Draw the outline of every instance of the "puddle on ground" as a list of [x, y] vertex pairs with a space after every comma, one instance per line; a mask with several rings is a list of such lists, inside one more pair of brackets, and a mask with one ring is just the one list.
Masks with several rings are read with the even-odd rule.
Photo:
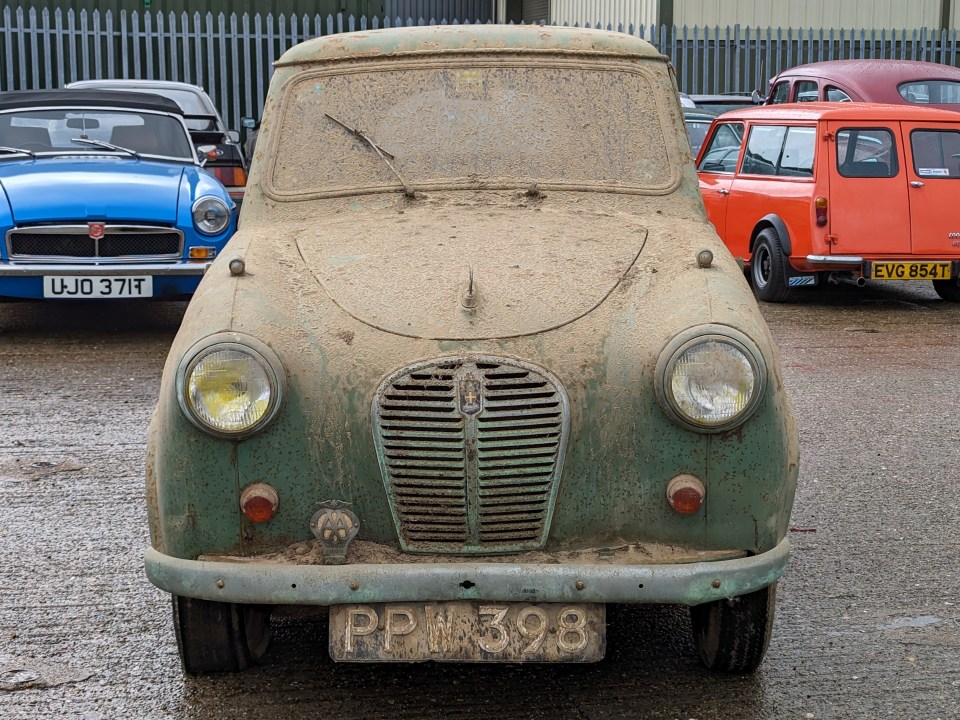
[[894, 630], [906, 628], [917, 628], [924, 627], [941, 622], [942, 618], [927, 615], [911, 618], [902, 618], [885, 625], [877, 625], [878, 629], [883, 630]]

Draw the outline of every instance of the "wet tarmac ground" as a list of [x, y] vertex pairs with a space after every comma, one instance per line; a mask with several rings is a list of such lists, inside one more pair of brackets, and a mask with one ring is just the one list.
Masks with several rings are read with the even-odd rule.
[[261, 665], [241, 675], [184, 679], [178, 663], [168, 598], [145, 580], [141, 559], [148, 540], [143, 488], [144, 438], [166, 351], [181, 319], [184, 303], [23, 303], [0, 305], [0, 718], [164, 719], [437, 718], [471, 717], [591, 720], [603, 718], [750, 719], [865, 718], [960, 719], [960, 415], [957, 410], [960, 357], [960, 307], [939, 300], [928, 285], [901, 284], [832, 288], [797, 304], [763, 306], [778, 345], [801, 432], [801, 475], [791, 526], [793, 558], [779, 589], [777, 624], [767, 659], [755, 676], [715, 676], [701, 669], [694, 653], [686, 610], [678, 607], [613, 607], [609, 609], [607, 659], [590, 666], [337, 665], [328, 660], [324, 618], [275, 618], [273, 641]]

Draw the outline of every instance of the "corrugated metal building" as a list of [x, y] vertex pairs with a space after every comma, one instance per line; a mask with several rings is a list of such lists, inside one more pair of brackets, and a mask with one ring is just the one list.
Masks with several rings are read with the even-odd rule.
[[571, 23], [633, 26], [668, 25], [695, 27], [731, 26], [788, 28], [892, 30], [930, 28], [960, 28], [957, 8], [959, 0], [631, 0], [553, 0], [550, 4], [550, 22]]
[[673, 24], [680, 26], [723, 26], [736, 24], [757, 27], [860, 29], [914, 29], [940, 27], [943, 0], [675, 0], [673, 4]]
[[626, 30], [631, 26], [636, 28], [660, 23], [659, 17], [661, 10], [662, 0], [552, 0], [549, 15], [550, 22], [596, 26], [599, 22], [604, 27], [610, 26], [615, 29], [621, 24]]

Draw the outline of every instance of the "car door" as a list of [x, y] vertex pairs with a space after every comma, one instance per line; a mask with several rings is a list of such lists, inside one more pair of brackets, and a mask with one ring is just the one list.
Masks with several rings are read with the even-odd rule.
[[698, 163], [699, 184], [708, 219], [714, 226], [721, 239], [727, 242], [726, 229], [727, 203], [730, 189], [739, 158], [745, 128], [741, 121], [730, 122], [718, 123], [714, 128], [699, 156]]
[[960, 220], [955, 210], [960, 191], [960, 124], [902, 122], [904, 142], [908, 150], [907, 174], [911, 224], [912, 249], [914, 254], [960, 255]]
[[899, 123], [894, 122], [885, 124], [831, 121], [827, 123], [829, 143], [830, 183], [828, 210], [830, 253], [836, 255], [895, 255], [909, 254], [911, 250], [910, 208]]

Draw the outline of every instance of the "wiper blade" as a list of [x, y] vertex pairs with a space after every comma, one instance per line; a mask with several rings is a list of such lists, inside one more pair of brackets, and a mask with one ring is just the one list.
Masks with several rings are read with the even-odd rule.
[[133, 150], [102, 141], [85, 138], [71, 138], [71, 142], [75, 142], [126, 153], [139, 159], [140, 157], [139, 153]]
[[6, 146], [0, 146], [0, 152], [4, 152], [12, 154], [25, 154], [33, 158], [37, 157], [36, 153], [22, 148], [18, 148]]
[[404, 190], [404, 195], [410, 198], [415, 198], [415, 193], [413, 189], [406, 184], [390, 160], [395, 160], [394, 156], [386, 151], [362, 131], [358, 128], [351, 127], [340, 120], [325, 112], [325, 116], [370, 146], [383, 160], [397, 178]]

